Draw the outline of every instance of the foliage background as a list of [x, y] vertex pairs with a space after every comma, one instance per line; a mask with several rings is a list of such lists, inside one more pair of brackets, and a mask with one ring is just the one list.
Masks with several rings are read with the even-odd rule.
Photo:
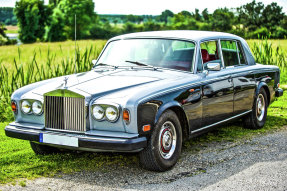
[[95, 6], [93, 0], [49, 0], [49, 5], [44, 5], [43, 0], [18, 0], [14, 8], [0, 7], [0, 22], [9, 25], [14, 25], [18, 22], [19, 30], [19, 36], [22, 42], [29, 43], [39, 41], [63, 41], [74, 38], [74, 23], [75, 19], [74, 15], [77, 14], [77, 23], [78, 39], [106, 39], [116, 35], [127, 33], [144, 31], [165, 30], [197, 30], [220, 31], [232, 33], [247, 38], [260, 38], [265, 37], [279, 39], [283, 39], [287, 37], [287, 16], [276, 2], [266, 5], [261, 2], [256, 2], [255, 0], [240, 7], [230, 9], [226, 8], [219, 8], [210, 13], [206, 9], [201, 12], [197, 9], [193, 11], [184, 10], [178, 13], [174, 13], [169, 10], [165, 10], [159, 15], [97, 15], [94, 11]]

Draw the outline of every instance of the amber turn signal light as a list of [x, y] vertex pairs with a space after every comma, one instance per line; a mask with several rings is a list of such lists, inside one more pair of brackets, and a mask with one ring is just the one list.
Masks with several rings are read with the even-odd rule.
[[15, 113], [17, 113], [17, 105], [15, 101], [12, 101], [11, 104], [12, 111]]
[[127, 123], [131, 122], [130, 121], [130, 114], [128, 110], [126, 109], [124, 109], [123, 112], [123, 120]]
[[143, 132], [146, 132], [151, 130], [151, 125], [149, 123], [148, 125], [144, 125], [143, 128]]

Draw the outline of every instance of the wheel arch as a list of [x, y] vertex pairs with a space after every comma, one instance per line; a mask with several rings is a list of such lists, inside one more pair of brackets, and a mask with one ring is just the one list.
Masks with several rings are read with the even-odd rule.
[[167, 110], [172, 110], [177, 116], [180, 122], [182, 129], [182, 133], [184, 141], [185, 140], [189, 138], [189, 126], [185, 111], [184, 110], [181, 105], [177, 102], [176, 101], [172, 101], [172, 102], [167, 103], [161, 106], [158, 111], [155, 118], [154, 124], [156, 124], [162, 114]]
[[270, 102], [270, 98], [271, 100], [270, 95], [270, 91], [267, 84], [264, 82], [260, 82], [257, 87], [256, 92], [256, 97], [258, 95], [261, 88], [263, 88], [265, 91], [267, 96], [267, 100], [268, 102], [267, 106], [269, 106]]

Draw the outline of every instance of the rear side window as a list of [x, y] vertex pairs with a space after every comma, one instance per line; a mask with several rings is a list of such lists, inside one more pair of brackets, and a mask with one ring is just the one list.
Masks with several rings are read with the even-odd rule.
[[220, 41], [221, 45], [222, 53], [225, 67], [234, 66], [239, 65], [246, 64], [245, 58], [243, 52], [242, 46], [241, 46], [240, 42], [231, 40], [222, 40]]

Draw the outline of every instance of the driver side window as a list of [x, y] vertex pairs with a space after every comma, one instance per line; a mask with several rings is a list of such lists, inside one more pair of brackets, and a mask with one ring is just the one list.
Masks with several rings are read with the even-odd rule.
[[220, 63], [221, 67], [222, 66], [220, 56], [218, 52], [218, 41], [207, 41], [200, 44], [201, 52], [202, 63], [203, 65], [201, 66], [203, 67], [198, 67], [199, 72], [202, 68], [205, 70], [207, 70], [207, 64], [210, 63]]

